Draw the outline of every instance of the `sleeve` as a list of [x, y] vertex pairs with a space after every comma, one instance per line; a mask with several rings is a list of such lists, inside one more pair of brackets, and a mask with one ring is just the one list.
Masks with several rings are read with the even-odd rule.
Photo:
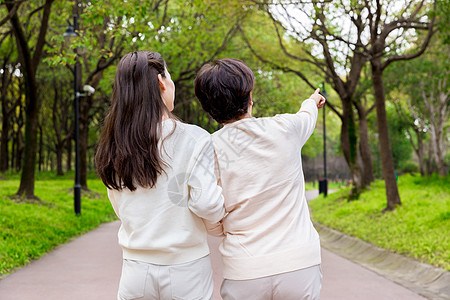
[[217, 179], [217, 184], [222, 187], [220, 172], [220, 168], [219, 166], [217, 154], [214, 148], [214, 173]]
[[223, 224], [222, 221], [221, 221], [214, 223], [210, 223], [207, 221], [203, 219], [203, 221], [207, 230], [209, 234], [214, 236], [221, 237], [225, 236], [223, 228]]
[[215, 167], [214, 152], [210, 135], [208, 133], [205, 138], [200, 139], [197, 143], [194, 158], [194, 165], [188, 179], [189, 195], [188, 206], [190, 210], [210, 224], [217, 224], [225, 215], [224, 200], [221, 187], [217, 184], [217, 180], [214, 171]]
[[284, 115], [289, 119], [289, 123], [293, 126], [293, 130], [298, 139], [300, 146], [303, 146], [312, 134], [315, 128], [318, 116], [318, 111], [316, 103], [313, 99], [308, 99], [303, 102], [299, 111], [295, 114], [290, 114]]
[[120, 219], [119, 212], [116, 200], [115, 199], [113, 191], [109, 189], [107, 189], [107, 191], [108, 197], [115, 212], [118, 218], [119, 217]]

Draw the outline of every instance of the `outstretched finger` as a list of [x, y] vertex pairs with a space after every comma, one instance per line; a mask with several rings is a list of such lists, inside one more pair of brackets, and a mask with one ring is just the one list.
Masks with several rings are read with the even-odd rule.
[[320, 90], [320, 88], [317, 88], [314, 93], [317, 94], [319, 94]]

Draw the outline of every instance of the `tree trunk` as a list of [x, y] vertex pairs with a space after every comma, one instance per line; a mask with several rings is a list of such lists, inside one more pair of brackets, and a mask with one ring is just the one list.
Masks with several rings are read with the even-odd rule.
[[14, 169], [15, 163], [16, 147], [16, 139], [14, 135], [13, 135], [12, 139], [11, 154], [10, 168], [13, 169]]
[[66, 162], [66, 171], [71, 171], [72, 169], [71, 163], [72, 159], [72, 142], [73, 138], [72, 138], [68, 140], [66, 146], [67, 159]]
[[430, 116], [431, 130], [430, 130], [433, 149], [434, 159], [436, 163], [437, 169], [440, 176], [445, 176], [446, 174], [444, 158], [444, 135], [445, 125], [448, 119], [448, 92], [446, 86], [446, 80], [439, 80], [438, 87], [437, 97], [434, 96], [435, 92], [432, 91], [430, 97], [422, 90], [422, 97]]
[[43, 130], [41, 125], [39, 125], [39, 143], [38, 160], [38, 170], [40, 171], [42, 170], [43, 156]]
[[53, 152], [49, 149], [47, 150], [48, 162], [49, 162], [48, 165], [47, 170], [50, 171], [54, 170], [53, 157]]
[[419, 166], [421, 177], [425, 177], [424, 154], [423, 138], [421, 133], [418, 129], [416, 132], [417, 138], [417, 149], [416, 153], [418, 157], [419, 162]]
[[434, 160], [435, 160], [438, 173], [441, 177], [446, 175], [445, 168], [443, 153], [443, 147], [442, 134], [443, 130], [440, 130], [440, 124], [436, 124], [432, 121], [430, 133], [431, 131], [431, 140], [433, 152]]
[[[0, 173], [3, 173], [8, 170], [9, 156], [8, 148], [8, 144], [10, 128], [10, 122], [9, 117], [5, 114], [3, 114], [2, 119], [2, 124], [0, 154]], [[2, 112], [6, 112], [6, 106], [2, 101]]]
[[358, 155], [357, 146], [356, 126], [351, 102], [350, 100], [342, 99], [343, 109], [342, 118], [341, 137], [341, 145], [344, 156], [349, 166], [352, 178], [352, 187], [349, 199], [350, 200], [358, 199], [363, 187], [363, 184], [360, 166], [357, 162]]
[[57, 174], [59, 176], [63, 176], [64, 174], [62, 161], [63, 157], [64, 145], [62, 145], [60, 144], [56, 146], [56, 156]]
[[[1, 99], [2, 125], [0, 145], [0, 173], [3, 173], [8, 170], [9, 158], [8, 145], [10, 130], [10, 114], [13, 108], [9, 108], [7, 103], [8, 99], [7, 95], [8, 91], [8, 86], [11, 85], [11, 81], [10, 77], [12, 77], [9, 72], [5, 71], [2, 75], [1, 90]], [[8, 59], [6, 59], [3, 65], [3, 69], [6, 69], [6, 64]]]
[[417, 147], [415, 144], [412, 137], [411, 133], [407, 130], [410, 143], [412, 145], [413, 149], [417, 156], [418, 157], [420, 174], [421, 174], [421, 177], [424, 177], [426, 172], [425, 167], [424, 147], [423, 142], [423, 133], [421, 132], [421, 128], [417, 127], [413, 127], [414, 132], [417, 138]]
[[24, 143], [23, 139], [22, 130], [23, 125], [22, 123], [17, 133], [16, 153], [15, 166], [17, 172], [19, 172], [21, 170], [23, 162]]
[[87, 166], [88, 168], [87, 162], [88, 148], [89, 126], [89, 112], [91, 107], [90, 102], [92, 102], [85, 98], [81, 98], [80, 101], [79, 136], [79, 141], [80, 175], [80, 184], [82, 189], [88, 190], [87, 181]]
[[[22, 103], [19, 98], [17, 107], [18, 113], [17, 116], [14, 112], [11, 116], [13, 117], [12, 123], [16, 125], [13, 129], [13, 142], [11, 164], [11, 168], [16, 170], [18, 172], [20, 171], [22, 163], [23, 141], [23, 135], [22, 135], [24, 120], [23, 114], [24, 110]], [[24, 83], [22, 82], [19, 86], [19, 93], [18, 97], [22, 99], [25, 92]]]
[[373, 165], [371, 153], [369, 145], [369, 141], [368, 128], [367, 118], [365, 110], [363, 107], [357, 107], [359, 119], [359, 135], [360, 139], [359, 143], [359, 147], [361, 155], [361, 159], [363, 164], [363, 168], [362, 177], [363, 186], [367, 186], [374, 181], [373, 170]]
[[20, 185], [16, 194], [31, 199], [36, 198], [34, 194], [35, 169], [36, 161], [37, 134], [38, 124], [38, 119], [39, 101], [36, 92], [36, 86], [34, 73], [25, 72], [26, 92], [27, 104], [25, 118], [26, 118], [25, 125], [25, 143], [23, 163]]
[[377, 125], [379, 136], [380, 153], [381, 157], [383, 178], [385, 182], [387, 201], [387, 207], [384, 209], [388, 211], [395, 209], [396, 205], [401, 205], [401, 202], [399, 194], [395, 175], [394, 162], [391, 149], [388, 128], [387, 116], [385, 106], [385, 95], [383, 79], [383, 72], [381, 66], [381, 58], [378, 58], [371, 61], [372, 79], [374, 91], [377, 120]]
[[33, 68], [31, 54], [26, 44], [27, 42], [24, 38], [23, 32], [19, 32], [21, 29], [17, 23], [18, 21], [17, 14], [11, 19], [13, 22], [13, 26], [16, 37], [17, 46], [19, 50], [19, 54], [20, 60], [23, 66], [23, 70], [25, 85], [25, 96], [26, 100], [25, 117], [25, 144], [23, 162], [20, 185], [16, 195], [20, 196], [24, 196], [31, 199], [36, 198], [34, 194], [35, 166], [36, 162], [37, 132], [38, 128], [38, 120], [39, 100], [37, 96], [37, 88], [35, 78], [35, 72], [36, 68]]
[[[35, 169], [36, 161], [37, 134], [38, 126], [38, 117], [40, 105], [40, 100], [37, 96], [36, 75], [37, 68], [41, 59], [42, 52], [45, 42], [45, 36], [47, 31], [51, 5], [54, 0], [47, 0], [44, 5], [42, 14], [41, 25], [32, 57], [31, 50], [28, 44], [28, 40], [20, 22], [16, 11], [10, 20], [13, 30], [16, 42], [25, 82], [26, 107], [25, 114], [25, 144], [23, 164], [20, 185], [17, 194], [20, 197], [24, 196], [29, 199], [36, 198], [34, 194]], [[13, 9], [12, 3], [7, 3], [6, 6], [10, 13]]]

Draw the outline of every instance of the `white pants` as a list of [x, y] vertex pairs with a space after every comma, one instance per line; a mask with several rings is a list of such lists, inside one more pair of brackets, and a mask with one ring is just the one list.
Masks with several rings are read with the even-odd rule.
[[122, 274], [119, 286], [118, 297], [119, 300], [144, 299], [160, 299], [165, 300], [174, 299], [193, 300], [206, 299], [208, 300], [212, 298], [213, 290], [212, 269], [209, 255], [191, 262], [181, 264], [164, 266], [151, 264], [143, 262], [124, 259], [123, 263]]
[[261, 278], [249, 280], [231, 280], [225, 279], [222, 284], [220, 293], [224, 300], [264, 300], [268, 299], [279, 300], [318, 300], [320, 296], [322, 272], [319, 264], [308, 268]]

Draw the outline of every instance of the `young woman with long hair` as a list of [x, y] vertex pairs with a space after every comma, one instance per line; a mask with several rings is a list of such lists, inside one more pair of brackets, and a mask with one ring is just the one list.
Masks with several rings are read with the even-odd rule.
[[123, 250], [123, 266], [117, 299], [210, 299], [213, 293], [212, 270], [210, 264], [206, 225], [214, 224], [222, 219], [225, 213], [221, 191], [214, 174], [214, 154], [210, 135], [199, 127], [182, 123], [173, 116], [175, 87], [163, 59], [159, 53], [146, 51], [128, 53], [119, 62], [116, 73], [110, 110], [104, 122], [95, 159], [97, 171], [108, 190], [108, 196], [121, 224], [118, 235], [119, 243]]

